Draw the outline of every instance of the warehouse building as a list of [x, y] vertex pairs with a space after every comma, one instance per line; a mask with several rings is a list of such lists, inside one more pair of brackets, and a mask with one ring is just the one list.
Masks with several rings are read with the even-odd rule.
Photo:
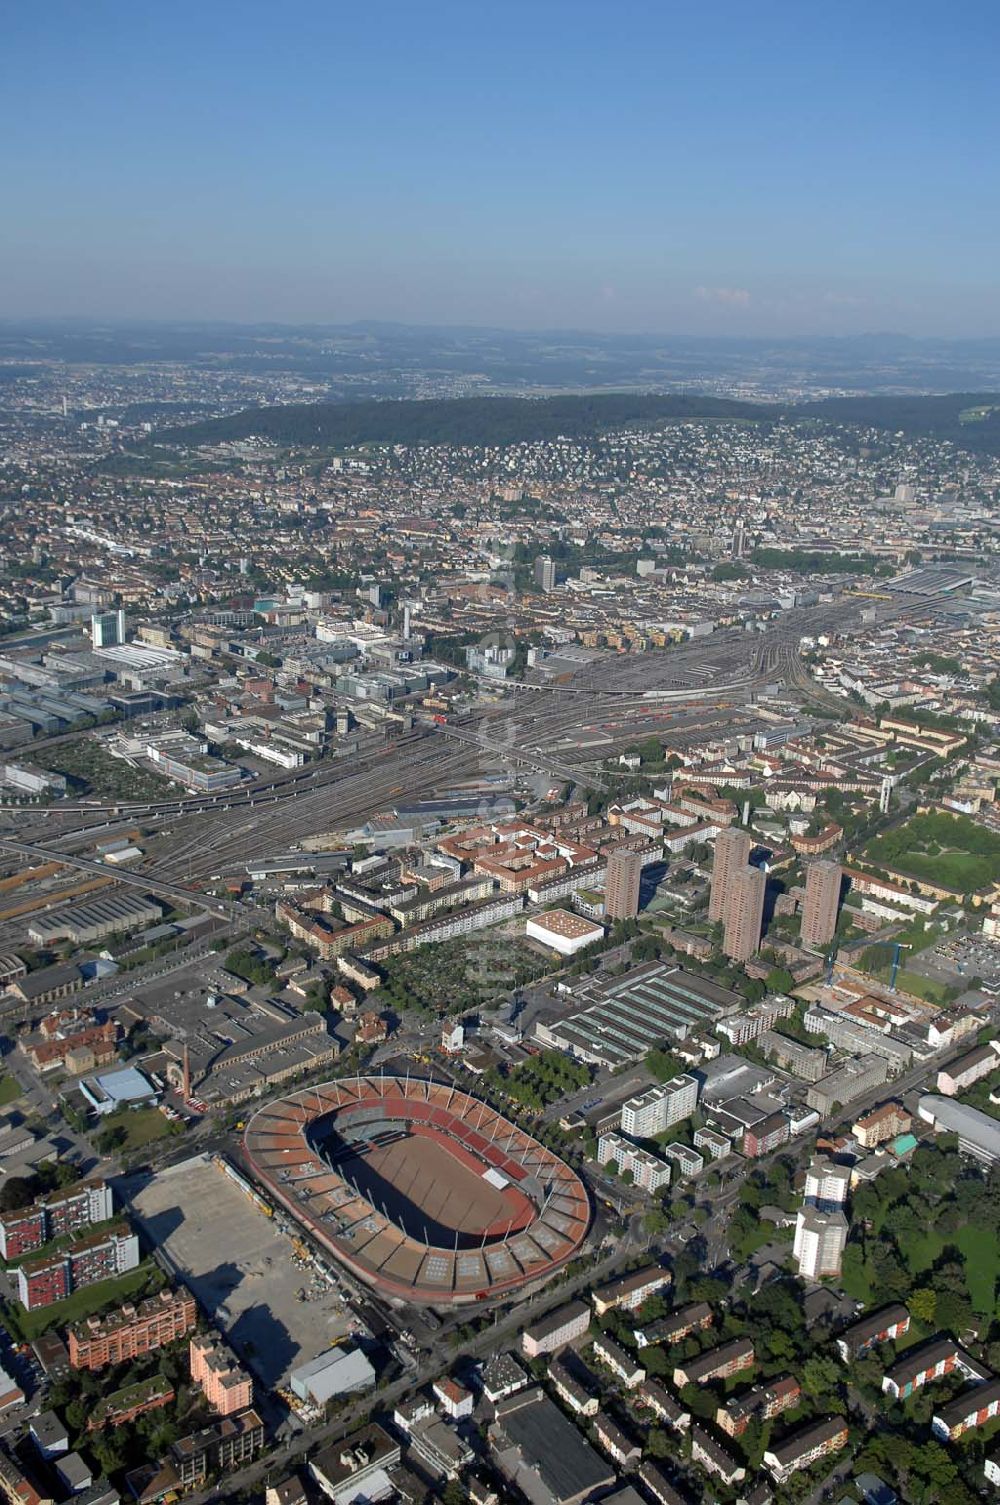
[[603, 925], [568, 910], [557, 909], [529, 918], [526, 923], [526, 936], [562, 956], [570, 956], [603, 939], [605, 934]]
[[497, 1404], [495, 1421], [489, 1430], [490, 1445], [499, 1470], [506, 1480], [536, 1505], [582, 1505], [616, 1483], [616, 1468], [604, 1462], [576, 1427], [537, 1385]]
[[541, 1044], [564, 1050], [589, 1063], [613, 1069], [636, 1062], [666, 1041], [681, 1041], [694, 1031], [713, 1028], [716, 1020], [744, 1006], [743, 996], [701, 976], [661, 962], [651, 962], [622, 977], [609, 982], [592, 979], [574, 992], [576, 1007], [564, 1018], [550, 1023], [538, 1022], [534, 1028], [535, 1039]]
[[374, 1386], [376, 1377], [374, 1369], [360, 1349], [332, 1348], [293, 1370], [289, 1380], [291, 1391], [303, 1401], [322, 1406], [338, 1396], [358, 1392]]
[[979, 1110], [942, 1096], [924, 1095], [918, 1100], [918, 1116], [933, 1126], [937, 1133], [954, 1132], [959, 1136], [959, 1149], [988, 1165], [1000, 1163], [1000, 1122]]
[[29, 922], [28, 933], [34, 944], [47, 947], [67, 938], [78, 945], [90, 945], [107, 937], [158, 923], [163, 917], [162, 907], [149, 897], [130, 894], [110, 894], [84, 904], [37, 916]]

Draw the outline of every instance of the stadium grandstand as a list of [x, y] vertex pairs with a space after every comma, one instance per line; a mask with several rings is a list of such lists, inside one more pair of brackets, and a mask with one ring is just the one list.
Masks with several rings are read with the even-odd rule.
[[249, 1165], [270, 1194], [319, 1242], [358, 1277], [388, 1297], [432, 1305], [482, 1301], [544, 1279], [578, 1251], [588, 1232], [591, 1205], [581, 1179], [561, 1159], [486, 1103], [449, 1084], [413, 1077], [361, 1075], [307, 1088], [261, 1107], [246, 1127], [245, 1148]]

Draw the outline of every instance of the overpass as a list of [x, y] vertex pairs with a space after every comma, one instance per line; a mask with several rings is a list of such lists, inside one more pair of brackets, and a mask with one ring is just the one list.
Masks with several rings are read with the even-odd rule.
[[258, 907], [244, 902], [221, 900], [181, 885], [154, 878], [140, 871], [109, 867], [106, 863], [90, 858], [66, 854], [54, 848], [14, 841], [3, 835], [0, 839], [0, 847], [20, 855], [58, 862], [62, 865], [100, 874], [102, 876], [187, 906], [199, 909], [230, 921]]
[[603, 781], [574, 767], [562, 764], [516, 745], [489, 741], [470, 731], [449, 724], [436, 726], [435, 730], [440, 734], [477, 747], [496, 760], [528, 766], [586, 788], [603, 792], [607, 789]]

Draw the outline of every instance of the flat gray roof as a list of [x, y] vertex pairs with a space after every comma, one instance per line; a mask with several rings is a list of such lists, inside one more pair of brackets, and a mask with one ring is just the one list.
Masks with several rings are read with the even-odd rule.
[[537, 1387], [499, 1404], [497, 1425], [518, 1451], [527, 1467], [535, 1470], [556, 1500], [572, 1500], [615, 1480], [615, 1469], [603, 1461], [559, 1408]]

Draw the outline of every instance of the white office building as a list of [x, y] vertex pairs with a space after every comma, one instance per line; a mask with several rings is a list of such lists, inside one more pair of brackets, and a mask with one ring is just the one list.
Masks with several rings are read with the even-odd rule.
[[843, 1250], [846, 1244], [849, 1230], [847, 1220], [842, 1212], [822, 1212], [806, 1207], [799, 1211], [796, 1222], [793, 1251], [798, 1263], [798, 1273], [803, 1279], [816, 1280], [829, 1276], [840, 1276]]
[[92, 616], [91, 623], [92, 646], [95, 650], [119, 646], [125, 644], [125, 619], [124, 610], [118, 610], [99, 613]]
[[638, 1138], [652, 1138], [692, 1115], [696, 1110], [698, 1098], [698, 1081], [685, 1073], [664, 1084], [655, 1086], [625, 1101], [622, 1107], [620, 1125], [623, 1132]]
[[609, 1133], [601, 1136], [598, 1145], [598, 1160], [603, 1165], [614, 1163], [620, 1173], [629, 1173], [635, 1186], [652, 1193], [670, 1185], [671, 1169], [669, 1163], [617, 1134]]
[[804, 1197], [805, 1206], [819, 1212], [836, 1212], [843, 1209], [850, 1189], [851, 1167], [838, 1165], [819, 1155], [812, 1161], [805, 1174]]

